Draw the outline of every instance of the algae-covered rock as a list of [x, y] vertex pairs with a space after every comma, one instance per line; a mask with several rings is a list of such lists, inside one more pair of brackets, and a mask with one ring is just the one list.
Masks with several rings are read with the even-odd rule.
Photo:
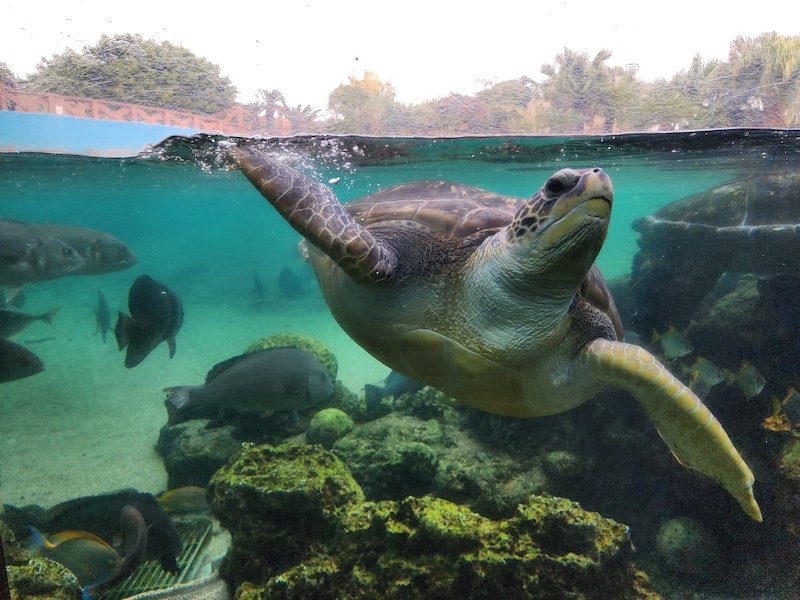
[[172, 426], [166, 425], [161, 428], [156, 450], [163, 458], [168, 477], [168, 489], [184, 486], [196, 486], [205, 487], [215, 471], [221, 467], [239, 450], [242, 443], [233, 437], [234, 428], [229, 426], [207, 429], [208, 420], [203, 419], [196, 419]]
[[67, 569], [58, 563], [42, 557], [36, 556], [24, 549], [16, 542], [14, 534], [0, 521], [0, 536], [6, 561], [11, 600], [73, 600], [79, 596], [79, 587], [76, 577]]
[[288, 444], [276, 447], [246, 443], [227, 465], [216, 473], [209, 484], [209, 495], [214, 514], [231, 533], [233, 545], [221, 568], [223, 576], [238, 581], [246, 580], [260, 582], [294, 564], [306, 555], [311, 545], [331, 538], [336, 530], [334, 513], [337, 509], [362, 502], [364, 498], [362, 491], [340, 460], [332, 454], [316, 446]]
[[261, 339], [255, 342], [248, 347], [245, 352], [249, 353], [272, 348], [298, 348], [307, 352], [315, 356], [327, 371], [332, 381], [336, 380], [338, 372], [338, 363], [334, 354], [324, 343], [311, 337], [300, 334], [294, 334], [285, 333], [269, 336]]
[[333, 452], [343, 460], [368, 497], [373, 500], [402, 498], [408, 495], [422, 495], [430, 492], [436, 473], [440, 448], [452, 445], [452, 441], [436, 420], [423, 421], [413, 418], [392, 414], [375, 421], [363, 424], [346, 436], [336, 442], [333, 447]]
[[532, 497], [509, 519], [492, 520], [451, 502], [433, 497], [409, 497], [399, 501], [367, 502], [354, 480], [334, 454], [316, 446], [287, 445], [276, 447], [245, 445], [240, 453], [213, 477], [210, 488], [213, 512], [232, 533], [232, 548], [223, 565], [223, 574], [236, 583], [238, 600], [285, 598], [349, 598], [427, 599], [476, 598], [599, 599], [655, 599], [645, 575], [637, 571], [630, 561], [631, 546], [625, 525], [581, 509], [577, 503], [554, 497]]
[[713, 577], [717, 567], [723, 566], [718, 564], [719, 554], [716, 548], [716, 543], [710, 531], [697, 520], [687, 517], [677, 517], [664, 522], [658, 532], [656, 540], [656, 547], [658, 554], [665, 565], [676, 572], [707, 578]]
[[353, 420], [348, 414], [341, 410], [336, 408], [328, 408], [320, 411], [313, 416], [306, 431], [306, 437], [309, 443], [316, 444], [320, 444], [325, 448], [330, 449], [334, 443], [352, 430], [354, 426]]

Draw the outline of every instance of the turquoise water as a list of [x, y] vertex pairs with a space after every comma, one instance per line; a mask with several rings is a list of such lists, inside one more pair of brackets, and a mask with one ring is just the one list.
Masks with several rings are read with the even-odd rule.
[[[60, 155], [0, 154], [0, 217], [24, 221], [64, 223], [100, 229], [121, 238], [139, 257], [132, 269], [92, 277], [69, 277], [26, 286], [24, 312], [37, 313], [61, 305], [54, 330], [38, 322], [13, 338], [39, 355], [47, 366], [43, 374], [0, 385], [0, 503], [49, 505], [76, 496], [129, 486], [157, 493], [166, 486], [166, 474], [152, 447], [165, 420], [162, 387], [201, 382], [211, 365], [239, 353], [253, 341], [271, 333], [291, 332], [312, 335], [329, 345], [339, 357], [341, 381], [354, 392], [380, 380], [389, 372], [346, 338], [329, 315], [311, 274], [297, 253], [298, 236], [259, 195], [238, 171], [225, 168], [220, 137], [172, 138], [146, 155], [128, 159], [103, 159]], [[597, 262], [608, 280], [625, 279], [639, 247], [630, 223], [674, 201], [767, 169], [800, 169], [800, 133], [760, 130], [579, 138], [480, 138], [450, 139], [300, 138], [266, 142], [278, 151], [290, 153], [298, 166], [323, 182], [338, 178], [332, 189], [345, 202], [398, 183], [424, 179], [446, 179], [517, 197], [531, 196], [560, 167], [604, 167], [614, 183], [615, 197], [610, 232]], [[187, 320], [177, 338], [177, 355], [170, 361], [162, 344], [137, 368], [126, 371], [112, 335], [104, 345], [96, 334], [93, 311], [98, 289], [104, 292], [114, 313], [127, 310], [127, 291], [134, 278], [145, 273], [170, 286], [182, 299]], [[276, 285], [279, 272], [288, 265], [305, 279], [308, 293], [300, 300], [284, 301]], [[266, 284], [265, 300], [259, 301], [252, 289], [255, 274]]]

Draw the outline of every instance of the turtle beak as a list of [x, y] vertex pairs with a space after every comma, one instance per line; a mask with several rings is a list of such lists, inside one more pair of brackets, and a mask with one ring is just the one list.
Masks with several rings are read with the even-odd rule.
[[[601, 169], [595, 168], [576, 172], [576, 178], [573, 186], [562, 193], [555, 201], [540, 233], [540, 242], [545, 248], [566, 243], [571, 245], [573, 237], [584, 237], [578, 233], [587, 228], [594, 230], [602, 234], [599, 240], [597, 252], [604, 241], [610, 217], [613, 200], [613, 189], [609, 176]], [[545, 186], [543, 192], [546, 193], [552, 177]]]

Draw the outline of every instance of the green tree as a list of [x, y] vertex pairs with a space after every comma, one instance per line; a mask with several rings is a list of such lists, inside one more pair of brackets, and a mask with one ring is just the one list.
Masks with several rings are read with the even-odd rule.
[[313, 108], [309, 105], [298, 105], [293, 107], [287, 107], [285, 114], [291, 124], [293, 133], [314, 133], [320, 130], [320, 125], [316, 122], [319, 115], [319, 110]]
[[395, 101], [395, 90], [391, 84], [383, 82], [373, 73], [365, 71], [362, 80], [349, 76], [349, 83], [340, 85], [330, 93], [328, 108], [334, 118], [327, 124], [332, 133], [343, 133], [377, 135], [390, 133], [387, 125], [395, 120], [394, 113], [398, 107]]
[[475, 98], [484, 104], [488, 121], [482, 129], [487, 133], [501, 134], [506, 133], [535, 133], [535, 126], [529, 106], [537, 95], [537, 84], [530, 78], [524, 76], [517, 79], [498, 82], [477, 92]]
[[140, 35], [125, 34], [111, 37], [104, 34], [96, 45], [84, 47], [80, 53], [68, 49], [64, 53], [40, 60], [36, 71], [24, 85], [27, 90], [40, 93], [53, 93], [140, 104], [199, 113], [212, 114], [231, 107], [235, 102], [236, 90], [227, 77], [222, 77], [218, 66], [180, 46], [165, 42], [158, 43], [151, 39], [144, 40]]
[[750, 126], [795, 126], [800, 124], [800, 36], [783, 36], [771, 31], [752, 38], [740, 36], [731, 42], [728, 61], [730, 76], [729, 86], [734, 94], [729, 109], [737, 125]]
[[14, 86], [16, 83], [16, 77], [6, 63], [0, 60], [0, 83], [5, 83]]

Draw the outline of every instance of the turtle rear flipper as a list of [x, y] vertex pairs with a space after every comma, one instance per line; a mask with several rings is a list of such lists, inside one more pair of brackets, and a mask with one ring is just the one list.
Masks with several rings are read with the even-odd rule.
[[630, 391], [640, 403], [662, 438], [680, 463], [704, 474], [719, 482], [737, 501], [745, 512], [756, 521], [762, 521], [762, 514], [753, 494], [754, 476], [715, 417], [695, 394], [678, 380], [652, 355], [641, 347], [597, 338], [582, 350], [594, 377], [603, 382]]
[[259, 191], [300, 234], [324, 253], [355, 280], [370, 283], [376, 283], [391, 278], [395, 272], [397, 260], [394, 252], [380, 244], [370, 232], [354, 221], [328, 187], [307, 177], [300, 172], [252, 147], [238, 147], [231, 152], [242, 172]]

